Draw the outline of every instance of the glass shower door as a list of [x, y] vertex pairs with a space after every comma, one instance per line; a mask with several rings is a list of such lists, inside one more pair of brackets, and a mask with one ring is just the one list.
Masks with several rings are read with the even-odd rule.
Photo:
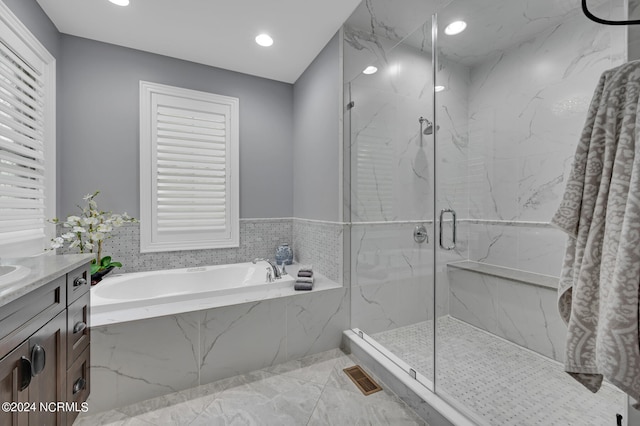
[[[439, 234], [435, 268], [437, 305], [443, 308], [436, 310], [436, 392], [480, 424], [500, 425], [555, 424], [601, 425], [616, 424], [616, 414], [624, 413], [625, 395], [608, 385], [594, 395], [563, 371], [565, 327], [556, 308], [557, 283], [563, 257], [565, 236], [548, 224], [558, 205], [586, 115], [587, 108], [600, 74], [624, 61], [624, 29], [601, 26], [585, 19], [575, 3], [486, 0], [454, 0], [438, 13], [435, 120], [436, 124], [436, 221]], [[610, 16], [620, 10], [622, 1], [599, 2], [598, 16]], [[455, 35], [449, 26], [460, 19], [468, 24], [465, 30]]]
[[345, 158], [350, 166], [348, 193], [350, 209], [348, 216], [351, 226], [351, 306], [352, 328], [362, 330], [378, 349], [406, 371], [431, 386], [433, 379], [433, 232], [433, 161], [431, 148], [433, 144], [431, 42], [431, 20], [400, 42], [378, 36], [375, 43], [362, 37], [362, 32], [345, 30], [345, 87], [349, 143]]

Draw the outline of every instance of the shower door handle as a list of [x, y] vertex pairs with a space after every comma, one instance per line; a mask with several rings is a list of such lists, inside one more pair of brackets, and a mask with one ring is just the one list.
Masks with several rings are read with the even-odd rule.
[[[455, 210], [447, 208], [448, 209], [442, 209], [440, 213], [439, 226], [439, 244], [442, 249], [447, 250], [452, 250], [456, 248], [457, 229], [456, 218], [456, 214]], [[445, 246], [443, 243], [443, 218], [446, 213], [450, 213], [452, 217], [452, 246]]]

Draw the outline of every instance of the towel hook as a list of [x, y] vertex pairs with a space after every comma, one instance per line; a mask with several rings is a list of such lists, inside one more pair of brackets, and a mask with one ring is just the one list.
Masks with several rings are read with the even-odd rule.
[[587, 0], [582, 0], [581, 2], [582, 10], [585, 16], [589, 19], [597, 23], [608, 25], [636, 25], [640, 24], [640, 20], [615, 21], [607, 20], [598, 17], [592, 14], [589, 10], [587, 6]]

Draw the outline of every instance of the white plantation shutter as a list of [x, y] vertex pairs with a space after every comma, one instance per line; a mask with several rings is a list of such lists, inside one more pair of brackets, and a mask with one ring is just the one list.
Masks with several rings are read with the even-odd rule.
[[55, 104], [54, 59], [15, 18], [2, 3], [0, 10], [0, 85], [0, 256], [22, 256], [43, 253], [48, 228], [45, 217], [54, 217], [55, 187], [55, 129], [53, 108]]
[[239, 242], [238, 187], [238, 99], [203, 92], [199, 92], [141, 81], [141, 251], [146, 252], [229, 247], [237, 247]]

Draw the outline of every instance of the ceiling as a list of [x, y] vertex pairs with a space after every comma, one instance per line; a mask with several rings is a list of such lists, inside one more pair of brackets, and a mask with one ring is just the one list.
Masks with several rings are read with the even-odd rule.
[[[359, 4], [360, 0], [134, 0], [126, 7], [116, 6], [106, 0], [36, 0], [61, 33], [63, 33], [127, 47], [293, 84]], [[253, 39], [261, 32], [269, 33], [274, 38], [274, 45], [268, 48], [258, 46]]]

